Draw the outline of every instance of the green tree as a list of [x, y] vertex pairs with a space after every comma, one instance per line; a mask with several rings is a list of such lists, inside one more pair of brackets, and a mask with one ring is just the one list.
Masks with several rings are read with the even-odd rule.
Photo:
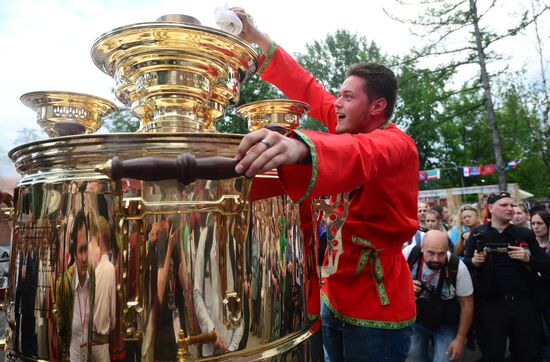
[[449, 92], [445, 90], [445, 85], [452, 75], [450, 71], [443, 75], [426, 69], [421, 69], [409, 62], [402, 62], [403, 66], [398, 70], [399, 90], [399, 98], [397, 103], [394, 121], [415, 140], [419, 155], [419, 165], [421, 170], [440, 166], [439, 164], [444, 157], [442, 152], [444, 145], [440, 144], [442, 126], [447, 126], [450, 121], [444, 114], [444, 104], [450, 96]]
[[216, 121], [215, 127], [218, 132], [229, 133], [244, 134], [248, 133], [248, 126], [246, 121], [235, 112], [237, 107], [246, 104], [256, 101], [283, 98], [283, 94], [276, 88], [270, 84], [264, 81], [256, 74], [255, 74], [240, 85], [240, 95], [238, 104], [226, 110], [225, 115]]
[[140, 125], [140, 120], [134, 116], [131, 110], [127, 106], [123, 105], [124, 106], [119, 107], [112, 113], [103, 120], [105, 128], [110, 132], [134, 132], [138, 130]]
[[415, 1], [393, 0], [402, 6], [412, 5], [422, 8], [422, 15], [411, 19], [394, 19], [412, 24], [417, 34], [424, 38], [427, 45], [415, 53], [414, 59], [427, 58], [444, 60], [439, 69], [457, 68], [469, 64], [476, 64], [478, 68], [481, 90], [483, 92], [487, 115], [486, 119], [491, 132], [492, 147], [496, 163], [500, 189], [506, 189], [506, 178], [502, 153], [500, 132], [498, 127], [492, 90], [492, 82], [495, 76], [489, 73], [487, 63], [501, 58], [493, 52], [493, 45], [500, 40], [515, 35], [532, 23], [548, 9], [548, 6], [535, 13], [523, 12], [518, 21], [505, 31], [500, 33], [493, 30], [488, 24], [498, 1], [494, 0], [486, 7], [480, 10], [478, 6], [481, 2], [477, 0], [421, 0]]

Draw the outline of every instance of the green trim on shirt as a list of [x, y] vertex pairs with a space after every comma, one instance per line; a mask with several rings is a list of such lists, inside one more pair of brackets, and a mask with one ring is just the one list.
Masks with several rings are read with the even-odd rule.
[[355, 318], [346, 316], [336, 311], [336, 310], [330, 303], [327, 296], [321, 291], [321, 298], [326, 307], [330, 309], [335, 315], [339, 319], [348, 324], [356, 326], [369, 328], [392, 329], [401, 329], [410, 326], [415, 323], [416, 317], [414, 317], [408, 320], [396, 322], [388, 321], [381, 321], [365, 319]]
[[312, 168], [310, 182], [306, 191], [302, 197], [296, 203], [300, 203], [308, 197], [311, 193], [315, 185], [318, 175], [318, 160], [316, 155], [315, 146], [309, 137], [300, 131], [296, 130], [293, 132], [300, 137], [306, 144], [309, 148], [311, 158], [311, 162]]
[[275, 41], [272, 41], [271, 45], [262, 64], [261, 68], [257, 71], [258, 74], [262, 74], [265, 70], [272, 58], [275, 51], [277, 47], [277, 43], [276, 45]]

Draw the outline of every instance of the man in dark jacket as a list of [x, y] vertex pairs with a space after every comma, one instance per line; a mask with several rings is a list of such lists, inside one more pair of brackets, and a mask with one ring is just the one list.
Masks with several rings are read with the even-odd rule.
[[507, 339], [509, 339], [511, 353], [514, 361], [541, 361], [541, 325], [537, 305], [538, 295], [537, 272], [549, 273], [550, 269], [550, 260], [539, 246], [532, 231], [528, 229], [511, 224], [513, 213], [512, 199], [508, 192], [500, 192], [489, 196], [487, 203], [491, 214], [491, 221], [474, 229], [467, 243], [468, 247], [465, 256], [465, 262], [472, 272], [475, 288], [479, 338], [480, 346], [487, 361], [504, 361]]

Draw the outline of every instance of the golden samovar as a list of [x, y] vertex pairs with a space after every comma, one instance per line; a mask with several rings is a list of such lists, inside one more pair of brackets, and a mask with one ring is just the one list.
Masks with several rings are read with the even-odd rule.
[[[51, 138], [19, 146], [8, 153], [22, 177], [14, 192], [12, 255], [6, 304], [8, 314], [7, 357], [12, 360], [58, 360], [72, 358], [92, 360], [107, 344], [111, 360], [221, 360], [310, 359], [309, 337], [315, 332], [317, 318], [307, 317], [305, 288], [314, 265], [305, 262], [304, 237], [300, 227], [298, 206], [282, 193], [274, 172], [249, 179], [234, 175], [234, 158], [242, 135], [216, 133], [215, 120], [239, 100], [239, 85], [255, 72], [259, 58], [253, 48], [239, 38], [222, 31], [200, 25], [193, 17], [167, 16], [156, 21], [119, 27], [97, 38], [90, 52], [96, 66], [115, 79], [115, 95], [142, 121], [138, 133], [94, 133], [100, 126], [100, 118], [116, 110], [115, 104], [100, 98], [79, 93], [46, 91], [23, 94], [22, 102], [37, 112], [38, 122]], [[238, 109], [252, 129], [269, 125], [283, 132], [294, 129], [307, 110], [307, 105], [285, 99], [250, 103]], [[126, 165], [125, 173], [118, 176], [108, 173], [112, 165]], [[185, 166], [184, 172], [172, 172], [174, 165]]]

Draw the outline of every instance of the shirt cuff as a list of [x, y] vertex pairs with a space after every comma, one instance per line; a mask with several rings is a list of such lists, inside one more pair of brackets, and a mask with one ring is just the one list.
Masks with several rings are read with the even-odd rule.
[[268, 51], [263, 59], [262, 64], [260, 68], [257, 72], [258, 74], [262, 74], [265, 70], [269, 64], [277, 47], [277, 45], [273, 40]]

